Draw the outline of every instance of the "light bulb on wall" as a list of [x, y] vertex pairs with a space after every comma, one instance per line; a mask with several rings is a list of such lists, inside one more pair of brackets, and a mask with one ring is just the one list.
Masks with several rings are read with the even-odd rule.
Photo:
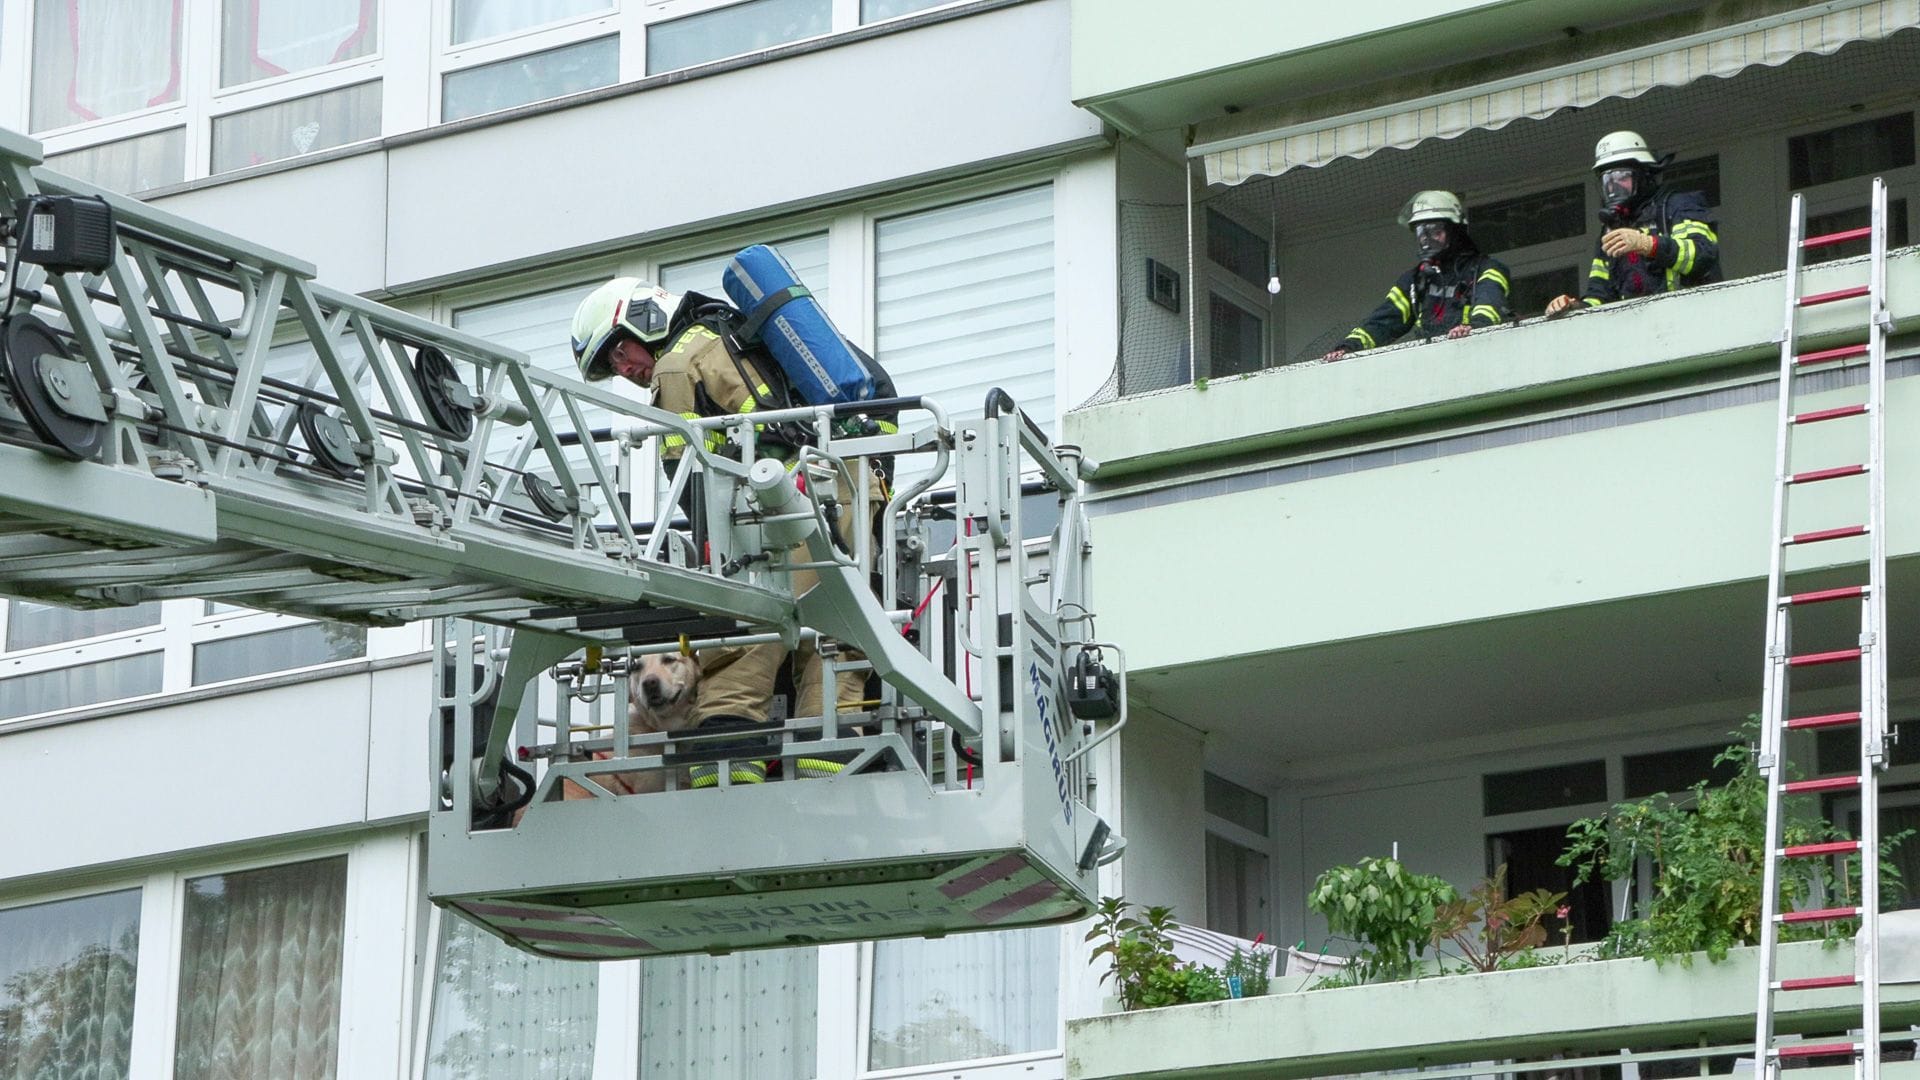
[[1281, 291], [1281, 284], [1277, 275], [1269, 278], [1266, 288], [1270, 295], [1278, 295]]

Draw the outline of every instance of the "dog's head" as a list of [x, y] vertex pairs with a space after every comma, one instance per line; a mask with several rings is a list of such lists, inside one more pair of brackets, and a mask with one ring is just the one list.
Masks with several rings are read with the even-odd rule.
[[631, 671], [629, 691], [634, 704], [655, 711], [667, 710], [691, 702], [697, 688], [700, 672], [696, 659], [677, 653], [645, 655]]

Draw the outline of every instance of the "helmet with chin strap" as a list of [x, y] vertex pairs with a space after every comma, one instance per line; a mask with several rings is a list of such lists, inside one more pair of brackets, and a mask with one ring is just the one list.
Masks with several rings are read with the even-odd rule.
[[1442, 253], [1458, 241], [1459, 226], [1466, 224], [1467, 216], [1463, 201], [1453, 192], [1441, 190], [1427, 190], [1416, 193], [1403, 208], [1399, 216], [1399, 223], [1412, 229], [1423, 257], [1432, 258]]
[[604, 379], [612, 373], [608, 357], [612, 344], [624, 333], [656, 353], [667, 339], [669, 322], [680, 301], [679, 297], [657, 286], [633, 277], [616, 277], [590, 292], [577, 307], [571, 326], [571, 350], [582, 377], [589, 381]]
[[1596, 144], [1593, 168], [1600, 182], [1603, 208], [1617, 216], [1630, 215], [1652, 194], [1654, 176], [1661, 164], [1642, 135], [1632, 131], [1616, 131], [1605, 136]]

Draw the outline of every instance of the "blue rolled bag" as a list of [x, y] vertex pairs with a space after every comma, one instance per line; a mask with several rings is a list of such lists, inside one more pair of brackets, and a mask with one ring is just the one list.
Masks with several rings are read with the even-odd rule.
[[782, 255], [768, 245], [754, 245], [737, 253], [723, 270], [722, 285], [731, 302], [747, 317], [735, 334], [744, 342], [761, 344], [785, 373], [796, 394], [809, 405], [831, 405], [868, 400], [875, 396], [875, 376], [856, 349], [846, 341]]

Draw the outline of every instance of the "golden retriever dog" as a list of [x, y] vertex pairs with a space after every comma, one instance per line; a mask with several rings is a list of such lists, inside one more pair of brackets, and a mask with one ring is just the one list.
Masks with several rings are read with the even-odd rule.
[[[643, 655], [631, 668], [628, 677], [628, 722], [631, 735], [681, 731], [693, 726], [693, 712], [701, 676], [697, 659], [679, 653]], [[599, 774], [598, 782], [617, 795], [647, 793], [665, 790], [665, 774], [658, 772]], [[578, 799], [592, 797], [572, 782], [563, 785], [562, 799]], [[600, 751], [592, 755], [594, 760], [607, 760], [612, 754]], [[679, 785], [683, 789], [688, 781], [683, 769]]]

